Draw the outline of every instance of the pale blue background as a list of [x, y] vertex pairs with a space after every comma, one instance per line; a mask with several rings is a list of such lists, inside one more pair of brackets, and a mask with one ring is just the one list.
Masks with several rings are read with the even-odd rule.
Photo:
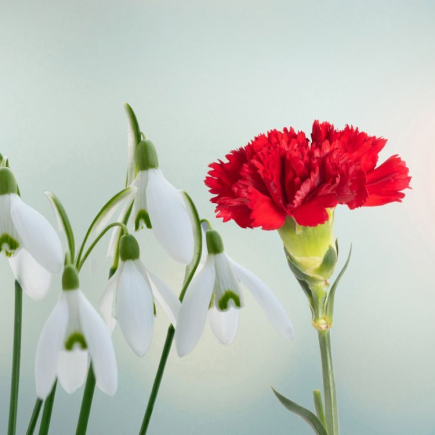
[[[314, 119], [329, 120], [341, 128], [347, 122], [390, 140], [382, 158], [398, 152], [408, 163], [414, 180], [403, 204], [350, 212], [343, 208], [337, 210], [336, 231], [343, 253], [353, 241], [354, 257], [338, 294], [333, 341], [342, 433], [350, 435], [435, 435], [435, 269], [434, 190], [435, 3], [431, 1], [166, 1], [0, 1], [0, 151], [10, 157], [25, 200], [54, 221], [43, 191], [51, 188], [65, 203], [79, 240], [102, 203], [124, 185], [126, 160], [126, 122], [121, 103], [128, 100], [136, 110], [142, 128], [158, 147], [161, 166], [171, 182], [191, 193], [203, 216], [213, 218], [213, 208], [203, 181], [209, 163], [233, 148], [245, 145], [255, 134], [290, 125], [309, 131]], [[321, 387], [319, 355], [306, 301], [286, 266], [277, 233], [241, 230], [234, 223], [225, 224], [212, 220], [223, 234], [229, 255], [257, 272], [273, 289], [293, 319], [298, 336], [292, 344], [277, 335], [249, 294], [236, 341], [227, 349], [218, 344], [208, 328], [194, 354], [181, 360], [172, 352], [149, 433], [194, 435], [311, 434], [308, 425], [283, 409], [270, 392], [269, 385], [312, 409], [312, 389]], [[133, 355], [117, 329], [114, 335], [120, 370], [120, 388], [114, 399], [97, 391], [88, 434], [137, 434], [169, 322], [160, 314], [151, 351], [142, 360]], [[60, 291], [57, 279], [47, 299], [40, 303], [24, 299], [23, 351], [18, 433], [23, 435], [35, 400], [33, 363], [37, 339]], [[6, 431], [11, 359], [11, 331], [13, 319], [13, 278], [4, 256], [0, 262], [1, 287], [0, 320], [0, 433]], [[183, 268], [168, 259], [150, 233], [140, 236], [145, 262], [179, 291]], [[83, 390], [71, 396], [58, 389], [52, 423], [52, 434], [73, 434]], [[94, 303], [105, 285], [108, 262], [92, 277], [85, 269], [81, 280], [85, 291]], [[94, 259], [106, 255], [102, 245]]]

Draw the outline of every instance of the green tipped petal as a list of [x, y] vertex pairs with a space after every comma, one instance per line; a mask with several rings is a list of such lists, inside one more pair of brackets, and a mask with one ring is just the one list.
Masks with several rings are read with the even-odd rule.
[[140, 259], [140, 250], [139, 245], [135, 237], [129, 234], [130, 235], [125, 235], [121, 237], [120, 244], [120, 256], [122, 261], [135, 260]]
[[225, 311], [229, 308], [229, 304], [232, 299], [234, 303], [234, 304], [237, 308], [241, 308], [241, 303], [240, 298], [237, 294], [230, 290], [227, 290], [224, 294], [220, 299], [218, 303], [219, 308], [221, 311]]
[[72, 351], [74, 348], [77, 343], [80, 347], [80, 348], [84, 350], [87, 349], [87, 343], [83, 334], [79, 332], [75, 332], [70, 335], [65, 342], [65, 349], [68, 351]]
[[0, 251], [1, 253], [2, 249], [7, 257], [11, 257], [15, 251], [19, 248], [20, 244], [14, 238], [7, 234], [4, 234], [0, 235]]
[[152, 227], [151, 221], [149, 215], [149, 214], [146, 210], [142, 209], [137, 212], [137, 214], [135, 220], [135, 231], [138, 231], [143, 228], [143, 223], [149, 229], [153, 228]]
[[206, 233], [206, 240], [208, 252], [210, 254], [219, 254], [224, 252], [224, 248], [222, 239], [218, 232], [214, 230], [208, 230]]
[[62, 287], [64, 291], [76, 290], [79, 289], [80, 284], [79, 279], [79, 275], [77, 269], [74, 265], [70, 264], [66, 266], [65, 265], [64, 271], [62, 277]]
[[136, 161], [139, 171], [145, 170], [154, 169], [159, 167], [158, 162], [158, 158], [156, 150], [154, 145], [149, 139], [142, 141], [138, 144], [136, 152]]
[[13, 173], [12, 172], [9, 168], [3, 167], [1, 168], [0, 169], [0, 195], [11, 194], [17, 194], [18, 192], [18, 188], [16, 180]]

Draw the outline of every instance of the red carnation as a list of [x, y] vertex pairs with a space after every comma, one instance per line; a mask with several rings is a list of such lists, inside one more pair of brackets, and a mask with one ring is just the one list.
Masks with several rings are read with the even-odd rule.
[[314, 121], [310, 142], [303, 132], [296, 133], [292, 128], [281, 131], [274, 130], [259, 136], [246, 146], [232, 151], [226, 156], [227, 162], [219, 161], [211, 164], [209, 172], [205, 182], [214, 196], [211, 201], [216, 203], [217, 216], [226, 221], [233, 219], [243, 228], [261, 227], [266, 230], [279, 229], [284, 223], [286, 216], [292, 216], [300, 225], [314, 227], [328, 220], [327, 208], [333, 208], [339, 204], [345, 204], [351, 209], [363, 206], [374, 206], [401, 201], [404, 196], [403, 190], [409, 187], [410, 179], [405, 162], [395, 155], [377, 167], [379, 154], [387, 140], [368, 135], [348, 125], [342, 130], [336, 130], [332, 124]]

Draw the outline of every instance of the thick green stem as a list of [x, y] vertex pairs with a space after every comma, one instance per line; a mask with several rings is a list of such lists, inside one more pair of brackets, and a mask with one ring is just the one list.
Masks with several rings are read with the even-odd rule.
[[45, 399], [43, 412], [39, 433], [39, 435], [48, 435], [51, 419], [52, 413], [57, 385], [57, 381], [56, 381], [51, 392], [47, 398]]
[[94, 372], [91, 363], [88, 373], [87, 379], [80, 412], [79, 418], [77, 426], [76, 435], [82, 435], [86, 434], [90, 413], [95, 389], [96, 381]]
[[39, 416], [43, 401], [37, 397], [34, 407], [33, 411], [28, 427], [26, 434], [27, 435], [33, 435]]
[[9, 418], [8, 431], [8, 435], [15, 435], [16, 431], [18, 400], [19, 387], [20, 367], [21, 345], [22, 308], [22, 289], [18, 281], [15, 281], [15, 302], [14, 325], [13, 353], [12, 364], [12, 377], [11, 381], [10, 404]]
[[337, 402], [336, 392], [331, 349], [330, 330], [327, 331], [318, 331], [319, 344], [321, 353], [322, 367], [324, 389], [325, 403], [326, 417], [328, 432], [329, 435], [339, 435], [339, 424]]
[[143, 421], [139, 434], [142, 435], [146, 435], [150, 421], [161, 383], [166, 365], [173, 341], [175, 332], [175, 328], [171, 325], [168, 330], [168, 331], [163, 351], [161, 357], [157, 373], [154, 382]]

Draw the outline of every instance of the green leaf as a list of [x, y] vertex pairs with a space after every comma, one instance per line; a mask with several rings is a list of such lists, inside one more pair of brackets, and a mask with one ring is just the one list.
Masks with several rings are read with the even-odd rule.
[[128, 121], [128, 160], [127, 171], [126, 186], [129, 186], [134, 180], [137, 174], [136, 159], [136, 148], [141, 140], [141, 134], [139, 125], [135, 114], [133, 110], [129, 104], [125, 102], [124, 107], [127, 115]]
[[327, 431], [322, 423], [316, 415], [307, 409], [290, 400], [283, 396], [272, 388], [273, 392], [283, 405], [287, 409], [292, 412], [304, 419], [312, 428], [317, 435], [328, 435]]
[[297, 280], [308, 300], [310, 304], [311, 310], [313, 306], [313, 298], [311, 290], [307, 282], [305, 281], [309, 279], [309, 277], [308, 276], [302, 273], [296, 265], [295, 265], [291, 256], [288, 252], [286, 248], [284, 246], [284, 249], [289, 267], [292, 272], [295, 276]]
[[335, 295], [337, 287], [349, 264], [351, 258], [352, 250], [352, 246], [351, 244], [347, 260], [344, 266], [340, 272], [333, 285], [328, 295], [325, 308], [325, 312], [324, 316], [328, 323], [332, 326], [333, 319]]
[[[186, 268], [185, 277], [185, 281], [197, 268], [201, 259], [203, 245], [201, 222], [197, 209], [190, 196], [186, 192], [182, 191], [181, 193], [184, 195], [188, 213], [189, 213], [193, 226], [194, 240], [194, 254], [191, 262]], [[182, 301], [184, 297], [185, 291], [180, 294], [180, 300]], [[187, 291], [187, 285], [185, 289]]]
[[320, 390], [317, 389], [313, 391], [314, 401], [317, 415], [319, 419], [322, 423], [325, 428], [327, 427], [326, 417], [325, 416], [322, 399]]
[[108, 222], [115, 212], [120, 203], [128, 198], [136, 192], [137, 188], [132, 186], [126, 188], [119, 192], [108, 201], [102, 208], [94, 219], [89, 228], [81, 245], [76, 262], [76, 264], [80, 264], [81, 257], [87, 241], [91, 234], [95, 231], [99, 231], [105, 227]]
[[69, 252], [72, 260], [75, 255], [75, 242], [74, 235], [70, 221], [64, 207], [59, 199], [55, 194], [50, 191], [46, 191], [45, 193], [51, 205], [57, 220], [59, 229], [65, 233], [67, 240]]
[[336, 248], [335, 246], [330, 245], [327, 251], [324, 256], [321, 264], [315, 271], [316, 274], [324, 277], [329, 278], [332, 274], [338, 259]]

